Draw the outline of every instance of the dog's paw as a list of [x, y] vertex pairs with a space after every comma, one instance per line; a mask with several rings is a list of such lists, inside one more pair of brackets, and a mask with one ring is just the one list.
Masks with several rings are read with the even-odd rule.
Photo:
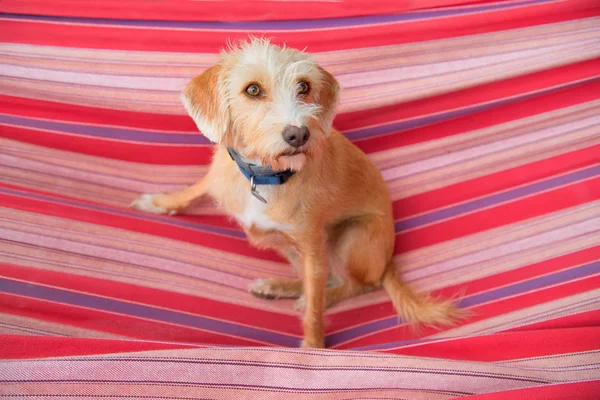
[[252, 282], [249, 286], [249, 291], [253, 294], [258, 297], [269, 299], [286, 298], [297, 298], [302, 295], [303, 288], [302, 287], [302, 282], [299, 280], [270, 278], [271, 279], [258, 279]]
[[167, 210], [160, 207], [156, 205], [155, 198], [159, 194], [153, 194], [145, 193], [147, 194], [142, 194], [139, 198], [130, 203], [129, 207], [136, 210], [152, 213], [158, 214], [173, 215], [177, 212], [173, 210]]
[[255, 279], [249, 286], [249, 290], [254, 296], [271, 300], [279, 297], [278, 293], [276, 293], [273, 283], [272, 279]]
[[304, 311], [306, 307], [306, 303], [304, 295], [301, 295], [294, 303], [294, 309], [297, 311]]

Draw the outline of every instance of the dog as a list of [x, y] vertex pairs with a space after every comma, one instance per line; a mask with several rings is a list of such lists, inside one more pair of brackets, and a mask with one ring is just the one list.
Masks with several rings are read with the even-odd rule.
[[[202, 133], [216, 145], [212, 162], [206, 176], [196, 184], [174, 193], [143, 194], [130, 205], [133, 209], [162, 214], [176, 214], [202, 195], [210, 195], [225, 212], [239, 221], [251, 244], [259, 248], [275, 250], [288, 260], [298, 273], [299, 279], [258, 279], [248, 287], [254, 295], [267, 298], [293, 297], [304, 310], [302, 348], [324, 348], [324, 310], [334, 303], [382, 287], [387, 291], [398, 313], [411, 324], [452, 325], [461, 313], [452, 300], [442, 301], [414, 293], [400, 280], [393, 262], [395, 235], [391, 201], [386, 184], [377, 168], [363, 152], [332, 127], [340, 89], [334, 76], [321, 67], [304, 52], [271, 44], [268, 40], [254, 38], [231, 46], [222, 53], [218, 62], [188, 82], [181, 96], [186, 109]], [[330, 276], [336, 277], [337, 285], [326, 285]]]

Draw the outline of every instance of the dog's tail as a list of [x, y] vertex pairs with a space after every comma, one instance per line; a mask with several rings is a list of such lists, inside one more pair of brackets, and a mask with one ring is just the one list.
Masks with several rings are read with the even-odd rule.
[[382, 285], [390, 297], [395, 308], [399, 315], [403, 317], [405, 321], [415, 327], [420, 324], [435, 327], [455, 325], [461, 319], [467, 316], [467, 311], [459, 309], [456, 304], [454, 299], [448, 300], [440, 300], [427, 295], [422, 295], [415, 293], [397, 277], [397, 273], [394, 266], [391, 262], [386, 268], [382, 281]]

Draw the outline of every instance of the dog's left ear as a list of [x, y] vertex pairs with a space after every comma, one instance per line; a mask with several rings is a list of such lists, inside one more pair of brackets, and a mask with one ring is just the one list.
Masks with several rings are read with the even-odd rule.
[[192, 117], [202, 134], [215, 143], [220, 143], [229, 129], [229, 112], [225, 102], [226, 96], [223, 92], [222, 77], [222, 67], [219, 65], [215, 65], [194, 78], [187, 84], [181, 96], [183, 102], [187, 110], [188, 114]]
[[321, 76], [322, 88], [319, 96], [318, 103], [322, 106], [323, 112], [321, 119], [328, 124], [329, 128], [331, 128], [339, 100], [340, 85], [333, 75], [318, 65]]

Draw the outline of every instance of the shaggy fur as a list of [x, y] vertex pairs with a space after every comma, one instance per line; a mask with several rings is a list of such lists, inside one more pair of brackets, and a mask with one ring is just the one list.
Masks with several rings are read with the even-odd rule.
[[[451, 301], [435, 301], [429, 297], [415, 294], [399, 280], [392, 262], [395, 236], [391, 202], [386, 185], [377, 169], [368, 157], [331, 126], [338, 101], [339, 86], [335, 78], [302, 52], [273, 45], [265, 40], [254, 39], [232, 47], [222, 54], [218, 63], [190, 81], [183, 92], [182, 99], [188, 112], [204, 135], [216, 144], [213, 161], [205, 178], [193, 186], [172, 194], [145, 194], [131, 204], [133, 208], [149, 212], [173, 214], [187, 207], [192, 201], [205, 194], [214, 198], [223, 210], [240, 222], [252, 244], [259, 248], [274, 249], [288, 259], [299, 275], [299, 280], [261, 279], [251, 283], [250, 290], [255, 295], [268, 298], [297, 297], [299, 307], [304, 309], [304, 347], [324, 347], [323, 315], [326, 307], [342, 300], [383, 286], [390, 296], [397, 311], [409, 322], [433, 325], [452, 323], [461, 314]], [[225, 150], [229, 145], [249, 161], [281, 170], [291, 169], [297, 172], [281, 186], [259, 186], [258, 190], [268, 203], [262, 204], [250, 194], [250, 184]], [[301, 148], [295, 148], [283, 141], [282, 132], [287, 125], [309, 127], [310, 139]], [[259, 85], [261, 96], [249, 96], [246, 90], [249, 85]], [[299, 82], [306, 82], [311, 89], [305, 94], [299, 93]], [[338, 286], [329, 287], [326, 282], [330, 274], [336, 278]]]

